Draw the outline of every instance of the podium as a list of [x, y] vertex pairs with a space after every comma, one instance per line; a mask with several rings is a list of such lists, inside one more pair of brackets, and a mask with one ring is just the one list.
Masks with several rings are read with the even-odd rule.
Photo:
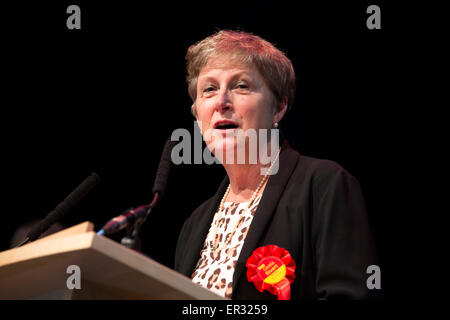
[[[94, 225], [90, 222], [85, 222], [75, 226], [30, 243], [21, 247], [8, 250], [0, 253], [0, 299], [46, 299], [50, 300], [59, 299], [128, 299], [189, 300], [193, 299], [206, 300], [219, 300], [224, 298], [193, 283], [190, 279], [135, 251], [125, 247], [114, 241], [103, 236], [98, 236], [94, 231]], [[75, 276], [79, 276], [80, 289], [73, 288], [73, 280]], [[79, 266], [78, 273], [68, 266]]]

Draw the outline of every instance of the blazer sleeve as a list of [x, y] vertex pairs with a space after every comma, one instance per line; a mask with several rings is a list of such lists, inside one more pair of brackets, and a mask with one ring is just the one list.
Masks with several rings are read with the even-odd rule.
[[187, 244], [189, 233], [190, 235], [190, 218], [189, 218], [185, 220], [185, 221], [179, 235], [176, 247], [174, 265], [174, 269], [179, 272], [183, 271], [182, 270], [183, 255], [185, 252], [185, 245]]
[[326, 167], [316, 178], [313, 188], [314, 192], [312, 228], [312, 243], [315, 255], [314, 259], [316, 271], [316, 294], [319, 299], [368, 299], [380, 297], [380, 293], [375, 289], [369, 290], [366, 283], [369, 276], [366, 269], [371, 265], [377, 264], [376, 250], [369, 225], [368, 216], [360, 185], [356, 179], [337, 164], [328, 160]]

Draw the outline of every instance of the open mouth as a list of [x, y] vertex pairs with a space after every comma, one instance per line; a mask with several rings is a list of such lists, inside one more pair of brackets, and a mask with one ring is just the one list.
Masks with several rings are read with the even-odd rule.
[[217, 129], [224, 130], [229, 129], [233, 129], [238, 128], [238, 126], [233, 124], [229, 124], [225, 125], [220, 125], [215, 128]]
[[214, 129], [225, 130], [230, 129], [234, 129], [238, 128], [238, 125], [235, 123], [228, 121], [220, 121], [215, 124]]

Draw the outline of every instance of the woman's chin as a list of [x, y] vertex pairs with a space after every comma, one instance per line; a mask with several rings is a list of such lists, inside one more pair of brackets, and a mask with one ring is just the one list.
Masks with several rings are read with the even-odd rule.
[[232, 139], [225, 139], [227, 138], [221, 140], [217, 140], [207, 145], [213, 155], [223, 164], [232, 164], [236, 163], [236, 158], [239, 150], [245, 152], [244, 148], [238, 148], [238, 145], [236, 141]]
[[229, 152], [236, 151], [237, 145], [238, 144], [234, 141], [231, 141], [223, 140], [221, 141], [215, 141], [209, 144], [208, 143], [208, 147], [213, 153], [220, 152]]

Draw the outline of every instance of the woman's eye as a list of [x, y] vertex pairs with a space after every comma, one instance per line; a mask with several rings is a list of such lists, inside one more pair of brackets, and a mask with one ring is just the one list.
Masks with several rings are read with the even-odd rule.
[[210, 92], [214, 90], [214, 87], [210, 86], [206, 87], [203, 89], [203, 92]]
[[240, 89], [248, 89], [249, 87], [247, 83], [243, 82], [239, 82], [236, 87]]

